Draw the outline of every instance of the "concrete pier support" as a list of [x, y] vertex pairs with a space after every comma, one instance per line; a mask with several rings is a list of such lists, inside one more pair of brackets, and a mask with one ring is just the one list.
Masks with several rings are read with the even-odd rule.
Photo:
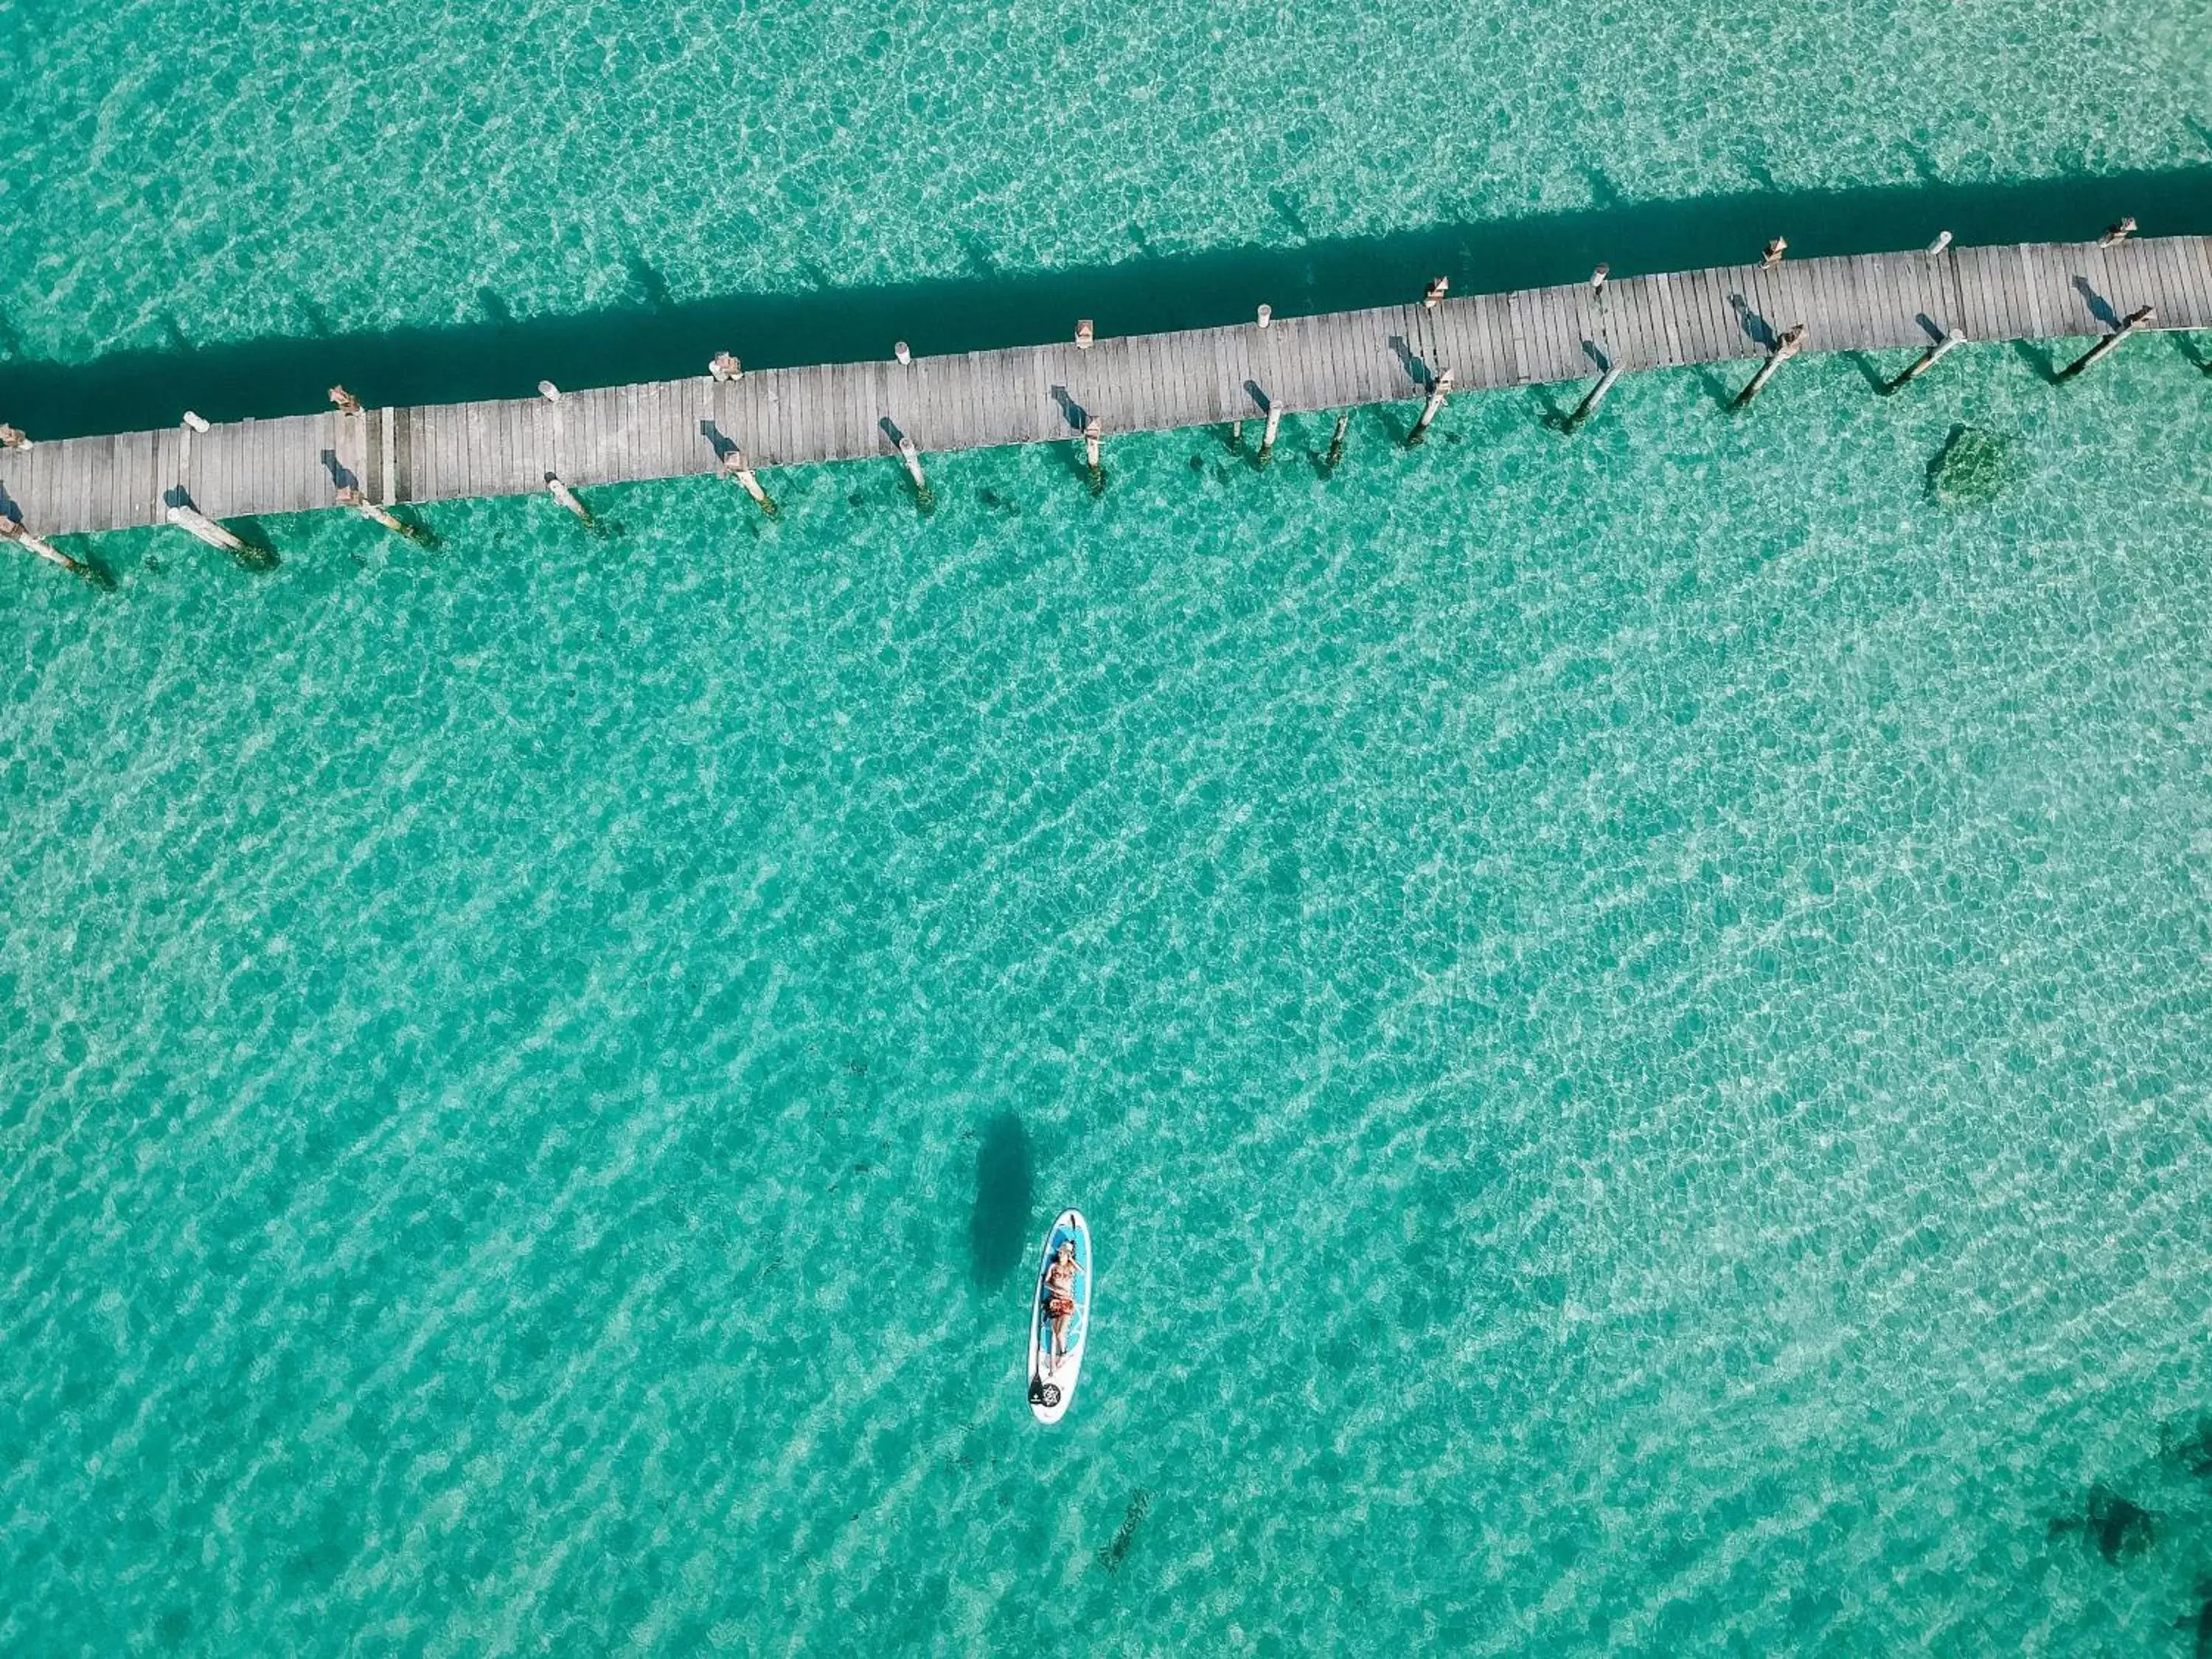
[[1565, 422], [1565, 429], [1570, 433], [1576, 431], [1595, 413], [1624, 372], [1618, 365], [1606, 367], [1600, 378]]
[[375, 502], [357, 488], [348, 486], [338, 489], [333, 500], [380, 526], [410, 541], [427, 545], [431, 538], [426, 531], [402, 520], [383, 506]]
[[1915, 362], [1884, 387], [1886, 393], [1897, 392], [1927, 373], [1948, 354], [1966, 340], [1963, 331], [1953, 329], [1941, 340], [1930, 345]]
[[752, 468], [748, 465], [742, 448], [732, 448], [722, 456], [720, 463], [724, 475], [736, 482], [768, 517], [774, 518], [780, 513], [777, 505], [768, 495]]
[[92, 568], [53, 547], [50, 544], [33, 535], [21, 522], [10, 518], [0, 518], [0, 538], [13, 542], [31, 554], [73, 574], [90, 580], [96, 575]]
[[548, 473], [545, 477], [545, 488], [553, 501], [576, 517], [587, 528], [597, 528], [597, 520], [587, 507], [568, 484], [556, 474]]
[[166, 517], [168, 523], [185, 531], [206, 544], [236, 556], [251, 557], [252, 550], [241, 538], [191, 506], [174, 503], [167, 508]]
[[1406, 441], [1407, 447], [1416, 447], [1424, 443], [1429, 428], [1443, 406], [1454, 381], [1454, 371], [1447, 368], [1438, 372], [1433, 379], [1423, 409]]
[[1271, 400], [1267, 411], [1261, 442], [1255, 458], [1255, 464], [1264, 468], [1270, 464], [1279, 433], [1283, 410], [1281, 404]]
[[2107, 356], [2136, 331], [2155, 319], [2155, 308], [2145, 305], [2129, 315], [2117, 331], [2099, 342], [2080, 358], [2060, 372], [2060, 379], [2072, 379]]
[[1781, 366], [1802, 349], [1807, 333], [1806, 325], [1800, 324], [1785, 331], [1776, 343], [1765, 361], [1734, 402], [1734, 407], [1740, 409], [1747, 406], [1765, 386]]

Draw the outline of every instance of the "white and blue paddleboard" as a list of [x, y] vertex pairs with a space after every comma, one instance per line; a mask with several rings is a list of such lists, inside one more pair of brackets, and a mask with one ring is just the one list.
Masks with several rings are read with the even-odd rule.
[[[1036, 1419], [1048, 1425], [1059, 1421], [1071, 1404], [1080, 1374], [1091, 1313], [1092, 1275], [1091, 1244], [1086, 1224], [1079, 1211], [1062, 1212], [1047, 1234], [1032, 1297], [1028, 1396]], [[1065, 1352], [1055, 1359], [1044, 1274], [1064, 1240], [1074, 1243], [1077, 1269], [1072, 1293], [1075, 1309], [1067, 1323]]]

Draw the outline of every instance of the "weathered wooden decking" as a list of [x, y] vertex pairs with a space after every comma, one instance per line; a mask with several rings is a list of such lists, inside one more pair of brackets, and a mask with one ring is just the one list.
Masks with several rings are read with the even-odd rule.
[[1788, 261], [1772, 271], [1744, 266], [1613, 281], [1597, 303], [1583, 284], [1367, 310], [1170, 334], [915, 359], [750, 372], [734, 384], [700, 378], [570, 392], [556, 404], [539, 398], [303, 416], [56, 441], [0, 453], [0, 507], [46, 536], [155, 524], [179, 499], [217, 519], [329, 507], [338, 487], [353, 483], [381, 503], [413, 502], [537, 492], [553, 472], [575, 488], [714, 471], [719, 447], [740, 444], [756, 467], [894, 454], [897, 432], [929, 453], [1077, 438], [1086, 414], [1100, 416], [1109, 434], [1259, 418], [1270, 400], [1293, 410], [1328, 410], [1420, 397], [1431, 374], [1449, 368], [1460, 391], [1591, 378], [1602, 357], [1629, 370], [1761, 356], [1773, 335], [1802, 322], [1808, 351], [1923, 346], [1952, 327], [1978, 342], [2105, 334], [2139, 305], [2155, 306], [2159, 329], [2212, 327], [2212, 238], [2174, 237], [2095, 245], [2030, 245]]

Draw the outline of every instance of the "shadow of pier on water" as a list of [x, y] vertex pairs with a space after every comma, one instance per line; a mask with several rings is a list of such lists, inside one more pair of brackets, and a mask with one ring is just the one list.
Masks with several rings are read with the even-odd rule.
[[188, 406], [215, 421], [323, 412], [331, 384], [343, 383], [374, 407], [526, 396], [542, 378], [575, 389], [700, 376], [715, 349], [736, 350], [749, 368], [879, 360], [889, 340], [907, 339], [924, 356], [1065, 340], [1075, 318], [1096, 317], [1102, 334], [1132, 335], [1247, 322], [1261, 296], [1283, 317], [1410, 303], [1436, 274], [1451, 275], [1455, 295], [1585, 281], [1595, 263], [1608, 263], [1615, 276], [1745, 264], [1778, 228], [1786, 230], [1794, 258], [1917, 248], [1947, 228], [1960, 246], [2091, 239], [2122, 213], [2136, 216], [2145, 235], [2212, 232], [2212, 165], [2006, 185], [1912, 184], [1844, 191], [1756, 191], [1419, 228], [1389, 234], [1139, 257], [1110, 264], [1021, 273], [972, 263], [957, 274], [903, 284], [682, 299], [635, 271], [625, 303], [584, 313], [522, 316], [495, 294], [480, 296], [481, 318], [461, 325], [347, 331], [340, 318], [310, 337], [194, 344], [173, 330], [158, 343], [78, 364], [15, 356], [0, 363], [0, 406], [12, 422], [46, 438], [169, 427]]

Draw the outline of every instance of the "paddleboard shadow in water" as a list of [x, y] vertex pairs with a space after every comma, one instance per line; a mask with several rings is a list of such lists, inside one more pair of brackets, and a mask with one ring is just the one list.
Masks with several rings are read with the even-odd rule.
[[976, 1284], [986, 1290], [996, 1290], [1006, 1283], [1018, 1266], [1034, 1211], [1033, 1158], [1028, 1134], [1018, 1115], [1005, 1110], [994, 1115], [983, 1128], [976, 1153], [970, 1241], [972, 1269]]

